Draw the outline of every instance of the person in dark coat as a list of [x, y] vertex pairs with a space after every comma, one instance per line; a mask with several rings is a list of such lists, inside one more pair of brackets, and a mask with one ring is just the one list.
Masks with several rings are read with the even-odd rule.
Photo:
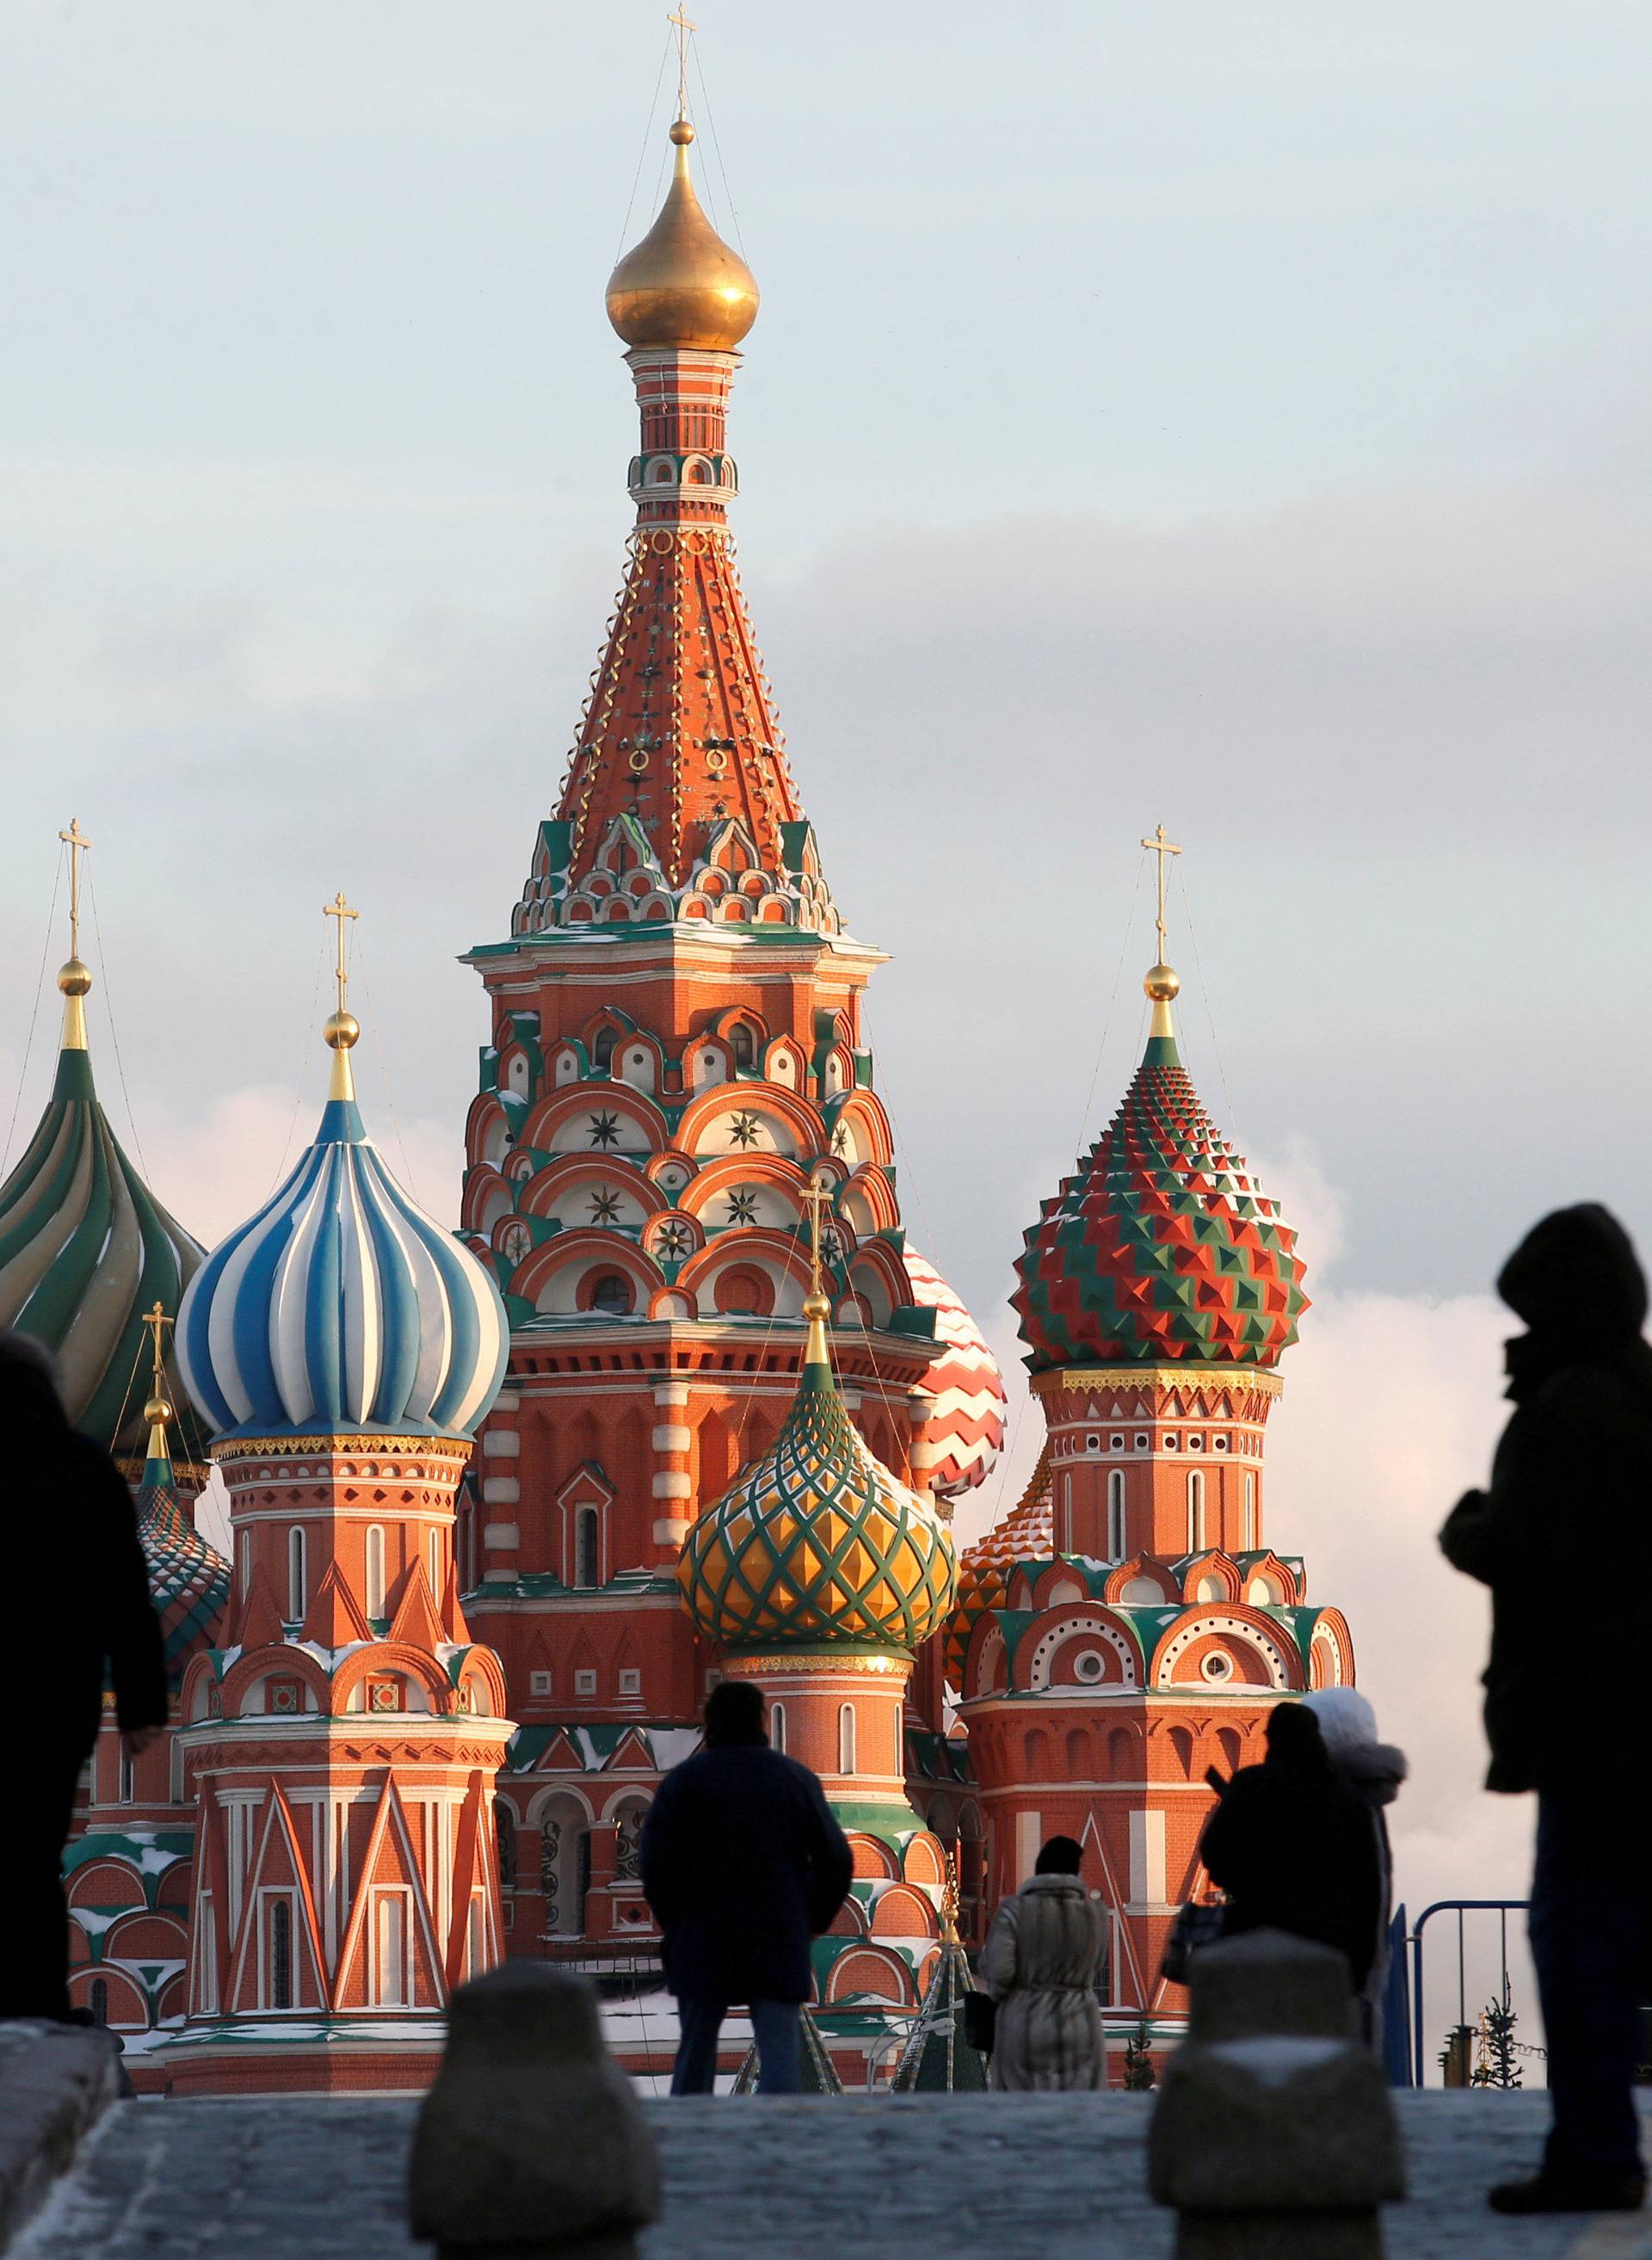
[[167, 1723], [167, 1690], [161, 1628], [152, 1605], [132, 1495], [105, 1453], [70, 1427], [62, 1409], [49, 1355], [27, 1336], [0, 1333], [0, 1505], [11, 1609], [13, 1685], [24, 1708], [5, 1762], [6, 1838], [0, 1866], [0, 2018], [68, 2019], [68, 1923], [61, 1868], [79, 1776], [97, 1738], [105, 1682], [113, 1686], [118, 1724], [132, 1757], [149, 1748]]
[[1492, 2207], [1507, 2213], [1632, 2209], [1643, 2201], [1644, 2178], [1633, 2089], [1639, 2053], [1640, 2013], [1652, 1975], [1652, 1896], [1646, 1879], [1649, 1833], [1639, 1749], [1647, 1656], [1652, 1646], [1652, 1352], [1641, 1334], [1648, 1304], [1645, 1279], [1629, 1237], [1606, 1209], [1591, 1203], [1552, 1213], [1534, 1228], [1503, 1268], [1497, 1290], [1529, 1330], [1505, 1344], [1508, 1395], [1515, 1408], [1496, 1450], [1489, 1490], [1465, 1494], [1441, 1531], [1441, 1547], [1455, 1567], [1491, 1587], [1493, 1620], [1484, 1716], [1491, 1756], [1486, 1786], [1499, 1793], [1538, 1792], [1537, 1842], [1528, 1929], [1546, 2030], [1554, 2119], [1540, 2173], [1491, 2191]]
[[1377, 1842], [1363, 1797], [1334, 1770], [1314, 1714], [1296, 1701], [1277, 1704], [1268, 1718], [1266, 1757], [1261, 1764], [1241, 1768], [1226, 1784], [1202, 1834], [1200, 1855], [1212, 1880], [1231, 1899], [1230, 1932], [1273, 1927], [1338, 1949], [1348, 1961], [1352, 1992], [1361, 1994], [1369, 1978], [1377, 1949], [1381, 1889]]
[[730, 1680], [719, 1684], [704, 1705], [704, 1748], [668, 1772], [646, 1818], [640, 1848], [642, 1887], [662, 1932], [666, 1980], [678, 2001], [681, 2033], [670, 2092], [677, 2095], [713, 2092], [719, 2030], [732, 2004], [748, 2006], [758, 2051], [760, 2093], [795, 2093], [799, 2078], [799, 2006], [812, 1993], [811, 1940], [828, 1928], [849, 1892], [853, 1857], [816, 1777], [806, 1766], [768, 1746], [762, 1691], [751, 1682]]

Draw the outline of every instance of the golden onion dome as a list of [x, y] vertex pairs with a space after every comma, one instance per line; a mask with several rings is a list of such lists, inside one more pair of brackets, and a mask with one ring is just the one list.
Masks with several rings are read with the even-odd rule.
[[677, 347], [728, 351], [738, 347], [755, 320], [760, 301], [757, 285], [746, 262], [716, 233], [701, 206], [694, 187], [688, 154], [695, 128], [681, 118], [669, 129], [676, 154], [673, 181], [659, 214], [644, 238], [620, 259], [607, 284], [606, 309], [614, 330], [632, 347]]
[[692, 1524], [676, 1571], [680, 1597], [703, 1636], [720, 1649], [739, 1652], [775, 1647], [811, 1651], [876, 1649], [910, 1651], [946, 1621], [955, 1595], [956, 1562], [951, 1537], [927, 1498], [903, 1485], [871, 1453], [852, 1423], [833, 1378], [823, 1322], [824, 1298], [811, 1298], [805, 1368], [790, 1415], [771, 1449], [743, 1470], [732, 1489]]

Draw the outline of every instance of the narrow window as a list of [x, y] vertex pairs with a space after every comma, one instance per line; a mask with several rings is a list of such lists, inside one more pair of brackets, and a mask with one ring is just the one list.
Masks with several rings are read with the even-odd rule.
[[1107, 1497], [1108, 1514], [1108, 1559], [1119, 1563], [1124, 1559], [1126, 1548], [1125, 1499], [1125, 1477], [1122, 1470], [1115, 1470], [1109, 1472]]
[[94, 2024], [100, 2028], [106, 2028], [108, 2023], [108, 1983], [101, 1977], [92, 1980], [90, 1990], [90, 2011]]
[[483, 1902], [479, 1894], [473, 1894], [469, 1903], [467, 1946], [468, 1974], [473, 1977], [481, 1973], [483, 1967], [483, 1949], [484, 1938]]
[[784, 1755], [786, 1749], [786, 1718], [783, 1705], [776, 1702], [770, 1704], [769, 1713], [769, 1735], [771, 1748]]
[[251, 1572], [251, 1534], [244, 1531], [239, 1534], [239, 1577], [240, 1596], [244, 1600], [249, 1590]]
[[497, 1848], [500, 1885], [503, 1891], [514, 1891], [517, 1882], [516, 1820], [510, 1807], [499, 1799], [495, 1806]]
[[736, 1025], [732, 1033], [732, 1047], [733, 1060], [737, 1069], [749, 1071], [754, 1064], [754, 1046], [753, 1033], [748, 1026], [742, 1023]]
[[168, 1738], [168, 1797], [171, 1803], [181, 1806], [184, 1800], [183, 1746], [181, 1740], [175, 1734]]
[[306, 1584], [305, 1535], [303, 1528], [295, 1527], [289, 1533], [289, 1622], [301, 1623], [306, 1613]]
[[592, 1052], [592, 1064], [597, 1074], [607, 1075], [611, 1070], [615, 1041], [615, 1033], [611, 1028], [604, 1028], [597, 1034]]
[[132, 1802], [134, 1798], [134, 1763], [123, 1745], [120, 1752], [118, 1776], [118, 1801], [125, 1805]]
[[839, 1770], [842, 1775], [854, 1775], [856, 1770], [855, 1713], [852, 1705], [845, 1704], [840, 1707], [839, 1716]]
[[269, 1926], [269, 2006], [282, 2011], [292, 2007], [291, 1913], [290, 1903], [282, 1898], [272, 1902]]
[[594, 1588], [599, 1584], [599, 1524], [597, 1510], [592, 1506], [577, 1509], [576, 1519], [576, 1556], [574, 1584], [579, 1588]]
[[366, 1612], [369, 1619], [382, 1618], [384, 1613], [385, 1586], [385, 1544], [383, 1528], [373, 1526], [367, 1532], [365, 1551], [365, 1589]]
[[1205, 1544], [1205, 1529], [1204, 1478], [1202, 1473], [1195, 1471], [1189, 1474], [1187, 1480], [1188, 1505], [1189, 1551], [1193, 1554], [1204, 1550]]
[[1245, 1478], [1244, 1530], [1244, 1549], [1248, 1552], [1255, 1551], [1257, 1545], [1255, 1483], [1255, 1474], [1248, 1472]]
[[433, 1530], [428, 1534], [427, 1546], [429, 1578], [433, 1592], [440, 1601], [442, 1587], [442, 1554], [441, 1535], [439, 1530]]
[[387, 1893], [379, 1899], [377, 1926], [378, 2003], [393, 2007], [405, 2005], [404, 1935], [404, 1909], [401, 1899]]

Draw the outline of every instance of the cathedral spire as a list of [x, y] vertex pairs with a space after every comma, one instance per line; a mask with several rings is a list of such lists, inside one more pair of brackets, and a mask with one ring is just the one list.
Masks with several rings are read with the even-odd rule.
[[[665, 199], [650, 228], [615, 266], [605, 291], [608, 317], [624, 342], [640, 410], [640, 440], [627, 478], [637, 516], [626, 577], [580, 724], [555, 819], [544, 828], [515, 929], [689, 922], [733, 935], [783, 926], [834, 934], [840, 926], [785, 755], [778, 719], [739, 581], [726, 520], [739, 483], [727, 435], [728, 397], [759, 304], [758, 286], [743, 257], [712, 226], [694, 185], [684, 70], [680, 70], [678, 114], [669, 128], [674, 165]], [[679, 9], [676, 21], [685, 61], [689, 22]]]

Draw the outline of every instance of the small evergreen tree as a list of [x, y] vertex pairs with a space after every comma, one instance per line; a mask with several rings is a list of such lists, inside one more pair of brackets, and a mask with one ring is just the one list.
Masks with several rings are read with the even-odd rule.
[[1147, 2018], [1143, 2014], [1134, 2033], [1126, 2037], [1124, 2088], [1129, 2092], [1152, 2092], [1156, 2084], [1150, 2052], [1150, 2032]]
[[1482, 2013], [1479, 2032], [1480, 2062], [1471, 2075], [1471, 2085], [1503, 2089], [1520, 2089], [1523, 2084], [1523, 2072], [1518, 2060], [1513, 2034], [1518, 2017], [1512, 2009], [1506, 1983], [1500, 2001], [1488, 2004]]

